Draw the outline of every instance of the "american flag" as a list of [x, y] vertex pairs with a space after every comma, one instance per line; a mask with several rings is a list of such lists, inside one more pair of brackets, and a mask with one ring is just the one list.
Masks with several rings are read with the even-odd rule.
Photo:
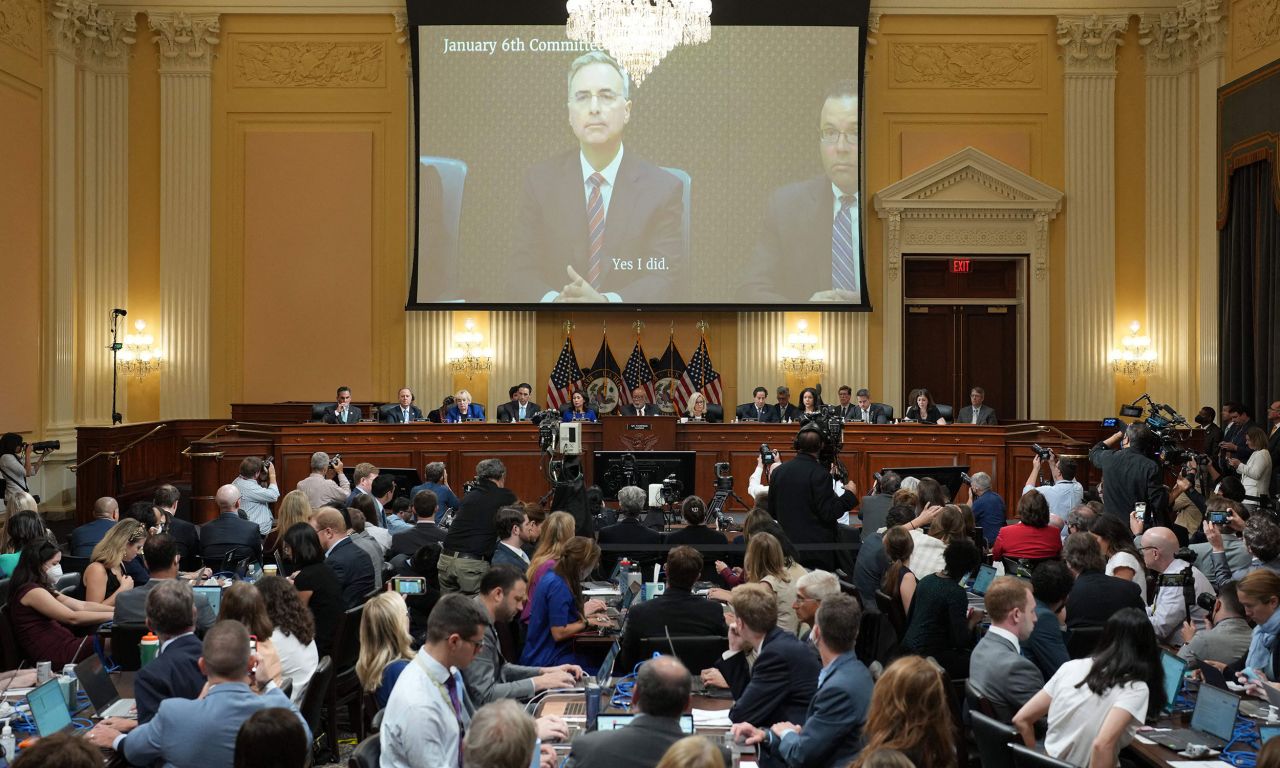
[[701, 392], [710, 404], [721, 404], [723, 393], [719, 374], [713, 368], [704, 336], [695, 354], [689, 363], [680, 381], [678, 394], [682, 403], [687, 402], [694, 392]]
[[622, 374], [625, 385], [622, 400], [627, 403], [631, 403], [631, 392], [638, 386], [643, 386], [649, 403], [654, 403], [656, 392], [655, 388], [656, 378], [648, 360], [644, 355], [639, 338], [637, 338], [635, 345]]
[[548, 403], [551, 408], [558, 409], [564, 404], [568, 402], [573, 391], [580, 388], [583, 382], [581, 369], [577, 361], [576, 354], [570, 337], [567, 336], [556, 364], [549, 379], [547, 391]]

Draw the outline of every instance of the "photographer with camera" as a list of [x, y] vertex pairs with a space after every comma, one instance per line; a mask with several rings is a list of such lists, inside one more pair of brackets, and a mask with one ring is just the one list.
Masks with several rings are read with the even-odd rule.
[[1214, 544], [1209, 541], [1209, 531], [1208, 524], [1212, 523], [1218, 543], [1218, 551], [1223, 554], [1225, 564], [1231, 572], [1244, 568], [1250, 564], [1252, 557], [1245, 548], [1241, 535], [1250, 515], [1241, 503], [1222, 495], [1213, 495], [1206, 504], [1206, 514], [1204, 523], [1200, 528], [1205, 541], [1191, 545], [1190, 549], [1197, 555], [1196, 565], [1205, 573], [1210, 573], [1215, 568], [1211, 556], [1214, 550]]
[[1215, 512], [1204, 524], [1204, 532], [1211, 549], [1209, 554], [1212, 580], [1215, 586], [1219, 587], [1230, 581], [1238, 581], [1254, 570], [1265, 569], [1280, 573], [1280, 526], [1265, 515], [1254, 515], [1244, 522], [1241, 538], [1245, 550], [1251, 558], [1246, 566], [1234, 569], [1229, 566], [1219, 526], [1228, 524], [1227, 512]]
[[490, 458], [478, 462], [476, 469], [476, 486], [464, 494], [456, 517], [445, 539], [438, 566], [441, 589], [446, 592], [461, 592], [468, 595], [478, 594], [480, 581], [488, 569], [497, 541], [495, 534], [495, 521], [499, 509], [517, 504], [518, 500], [515, 494], [504, 486], [508, 471], [500, 459]]
[[[58, 441], [47, 441], [34, 444], [26, 443], [18, 433], [9, 432], [0, 437], [0, 477], [5, 483], [4, 492], [5, 509], [10, 514], [15, 511], [14, 504], [18, 493], [30, 493], [26, 478], [36, 476], [48, 454], [59, 447]], [[33, 453], [37, 454], [35, 461], [31, 460]]]
[[[1149, 428], [1143, 423], [1132, 423], [1122, 432], [1116, 433], [1094, 446], [1089, 453], [1089, 462], [1104, 473], [1105, 488], [1103, 513], [1129, 525], [1131, 514], [1138, 503], [1146, 504], [1143, 528], [1150, 528], [1153, 519], [1157, 525], [1163, 523], [1163, 513], [1168, 507], [1167, 495], [1161, 481], [1160, 465], [1147, 453], [1151, 435]], [[1123, 450], [1114, 450], [1118, 444]]]
[[[1032, 489], [1038, 491], [1048, 503], [1050, 513], [1064, 521], [1072, 510], [1083, 501], [1083, 487], [1075, 478], [1077, 471], [1077, 465], [1074, 459], [1056, 457], [1051, 449], [1035, 450], [1031, 471], [1022, 491], [1023, 495]], [[1042, 466], [1045, 462], [1049, 465], [1051, 478], [1050, 484], [1039, 484]], [[1039, 444], [1033, 445], [1033, 449], [1040, 449]]]
[[[839, 539], [838, 520], [859, 505], [856, 485], [850, 481], [843, 484], [844, 494], [838, 495], [834, 492], [830, 470], [818, 459], [825, 437], [818, 427], [811, 423], [801, 428], [794, 441], [795, 458], [778, 466], [771, 474], [768, 510], [796, 544], [835, 544]], [[833, 571], [836, 563], [835, 551], [809, 551], [801, 553], [801, 563], [807, 567]]]
[[1188, 662], [1188, 666], [1194, 669], [1206, 662], [1224, 666], [1244, 657], [1249, 648], [1252, 632], [1239, 599], [1235, 582], [1229, 581], [1220, 585], [1216, 598], [1211, 592], [1197, 595], [1197, 603], [1210, 613], [1209, 626], [1199, 630], [1190, 622], [1184, 623], [1181, 632], [1184, 644], [1178, 651], [1179, 656]]
[[[1165, 527], [1152, 527], [1142, 535], [1141, 550], [1147, 572], [1159, 574], [1156, 581], [1157, 593], [1147, 613], [1159, 642], [1179, 647], [1183, 641], [1180, 629], [1188, 619], [1188, 607], [1191, 622], [1203, 621], [1208, 615], [1204, 608], [1194, 605], [1195, 595], [1214, 591], [1207, 577], [1197, 568], [1181, 556], [1177, 538], [1173, 531]], [[1185, 571], [1191, 569], [1192, 590], [1188, 592]], [[1193, 556], [1186, 550], [1186, 557]]]
[[[265, 536], [269, 533], [274, 523], [273, 513], [268, 505], [277, 501], [280, 496], [274, 463], [269, 456], [264, 460], [254, 456], [249, 456], [242, 460], [239, 470], [239, 475], [231, 482], [241, 493], [241, 507], [250, 521], [258, 525], [261, 535]], [[264, 487], [262, 480], [267, 481]]]

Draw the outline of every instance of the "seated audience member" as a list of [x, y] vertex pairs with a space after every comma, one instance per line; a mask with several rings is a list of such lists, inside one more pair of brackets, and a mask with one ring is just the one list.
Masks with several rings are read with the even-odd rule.
[[1253, 515], [1246, 521], [1241, 538], [1252, 561], [1246, 566], [1233, 571], [1228, 564], [1221, 533], [1217, 525], [1211, 522], [1204, 523], [1205, 536], [1210, 545], [1211, 576], [1216, 587], [1232, 580], [1237, 581], [1254, 570], [1263, 569], [1280, 572], [1280, 527], [1269, 517], [1262, 515]]
[[262, 556], [261, 539], [257, 525], [239, 516], [240, 492], [234, 485], [224, 485], [217, 490], [215, 498], [219, 511], [219, 517], [203, 525], [200, 529], [201, 556], [204, 563], [215, 571], [219, 571], [229, 555], [238, 560], [246, 559], [250, 562], [261, 562]]
[[[148, 501], [138, 501], [133, 503], [122, 513], [120, 522], [130, 520], [138, 522], [143, 528], [144, 536], [155, 534], [163, 531], [162, 521], [163, 517], [157, 509]], [[149, 580], [150, 576], [139, 548], [138, 555], [123, 561], [122, 566], [123, 572], [132, 578], [134, 587], [143, 585]]]
[[326, 565], [323, 551], [316, 530], [309, 524], [298, 523], [286, 531], [282, 546], [284, 555], [292, 567], [292, 579], [300, 600], [309, 610], [314, 621], [317, 650], [321, 657], [331, 655], [334, 637], [345, 609], [342, 588], [335, 571]]
[[1022, 644], [1025, 654], [1039, 669], [1043, 678], [1047, 680], [1070, 658], [1061, 624], [1058, 615], [1065, 605], [1073, 584], [1073, 577], [1065, 564], [1060, 561], [1049, 561], [1037, 567], [1031, 574], [1032, 589], [1036, 602], [1036, 621], [1029, 637]]
[[290, 710], [274, 707], [258, 710], [241, 726], [235, 741], [234, 768], [305, 768], [310, 765], [311, 749], [306, 732], [298, 718]]
[[[726, 541], [724, 535], [708, 526], [707, 505], [699, 496], [692, 495], [685, 498], [681, 504], [681, 515], [686, 524], [684, 528], [673, 530], [664, 537], [663, 543], [672, 547], [685, 545], [697, 548], [706, 545], [724, 545]], [[714, 568], [714, 557], [710, 562], [706, 562], [699, 580], [705, 581], [720, 582]]]
[[352, 608], [364, 602], [365, 598], [375, 590], [378, 577], [374, 572], [371, 556], [352, 541], [348, 534], [348, 525], [340, 511], [326, 507], [318, 510], [311, 520], [311, 525], [316, 532], [325, 557], [324, 562], [336, 575], [342, 591], [344, 609]]
[[[380, 469], [374, 464], [367, 462], [362, 462], [357, 464], [353, 472], [351, 492], [341, 505], [334, 507], [341, 510], [353, 507], [356, 499], [365, 496], [373, 498], [373, 484], [380, 476]], [[375, 522], [378, 518], [376, 514], [378, 505], [374, 504], [374, 513], [368, 517]]]
[[280, 549], [281, 541], [285, 532], [294, 525], [298, 523], [307, 523], [314, 512], [305, 493], [299, 490], [294, 490], [285, 495], [278, 506], [275, 525], [265, 538], [262, 545], [264, 558], [269, 561], [274, 561]]
[[991, 488], [992, 479], [986, 472], [977, 472], [972, 475], [970, 483], [971, 506], [976, 526], [981, 529], [987, 546], [991, 547], [1006, 524], [1006, 505], [1002, 497]]
[[1196, 668], [1206, 661], [1224, 665], [1234, 663], [1247, 655], [1252, 639], [1252, 633], [1240, 602], [1235, 581], [1229, 581], [1220, 585], [1213, 611], [1209, 617], [1210, 627], [1198, 631], [1194, 625], [1185, 622], [1181, 630], [1183, 644], [1178, 652], [1179, 656], [1188, 661], [1189, 668]]
[[[735, 701], [728, 717], [735, 723], [745, 722], [760, 728], [768, 728], [779, 722], [802, 723], [816, 689], [821, 663], [813, 647], [777, 626], [776, 595], [764, 584], [744, 584], [734, 588], [730, 601], [735, 619], [728, 629], [729, 654], [712, 668], [701, 673], [704, 684], [730, 688]], [[754, 665], [748, 665], [748, 653], [758, 651]]]
[[84, 595], [87, 602], [114, 606], [117, 594], [133, 589], [134, 581], [125, 571], [125, 563], [136, 558], [141, 551], [147, 536], [147, 529], [136, 520], [128, 519], [117, 522], [94, 549], [90, 562], [83, 575]]
[[424, 490], [413, 494], [413, 511], [417, 521], [408, 529], [399, 531], [393, 534], [391, 547], [387, 555], [411, 557], [423, 546], [430, 543], [443, 545], [447, 532], [436, 523], [435, 516], [437, 505], [437, 497], [433, 491]]
[[607, 626], [610, 621], [604, 613], [604, 605], [598, 601], [584, 601], [582, 594], [582, 581], [598, 564], [600, 553], [598, 545], [590, 538], [574, 537], [565, 546], [554, 568], [541, 577], [532, 595], [528, 636], [519, 662], [526, 666], [552, 667], [564, 664], [582, 665], [573, 650], [573, 637], [594, 627]]
[[904, 616], [909, 613], [912, 601], [918, 582], [916, 575], [910, 570], [909, 563], [914, 547], [913, 539], [910, 532], [906, 526], [898, 526], [885, 531], [883, 538], [883, 549], [889, 563], [882, 580], [880, 590], [894, 600], [900, 602]]
[[49, 539], [49, 534], [37, 512], [24, 510], [12, 514], [4, 524], [5, 537], [4, 554], [0, 554], [0, 577], [7, 578], [13, 571], [24, 548], [30, 544]]
[[386, 705], [380, 730], [381, 768], [461, 768], [461, 741], [463, 724], [468, 720], [469, 702], [461, 672], [471, 663], [483, 647], [488, 618], [475, 601], [463, 595], [454, 593], [441, 596], [430, 616], [425, 644], [401, 673]]
[[526, 526], [526, 531], [523, 537], [525, 543], [524, 550], [531, 559], [536, 549], [541, 536], [541, 531], [548, 513], [538, 502], [522, 502], [527, 519]]
[[767, 585], [776, 595], [779, 628], [794, 635], [800, 633], [800, 626], [794, 607], [797, 582], [807, 571], [797, 563], [787, 561], [780, 541], [772, 533], [760, 532], [752, 537], [748, 544], [744, 564], [744, 573], [747, 583], [761, 583]]
[[1237, 584], [1237, 596], [1247, 618], [1255, 624], [1249, 648], [1241, 668], [1261, 670], [1265, 678], [1274, 681], [1280, 680], [1280, 602], [1280, 575], [1262, 568], [1247, 575]]
[[409, 634], [409, 614], [404, 598], [394, 590], [381, 593], [364, 604], [360, 627], [359, 657], [356, 666], [356, 674], [365, 693], [374, 695], [379, 708], [384, 708], [400, 675], [413, 658], [412, 639]]
[[[1205, 519], [1207, 523], [1214, 515], [1225, 515], [1227, 522], [1215, 524], [1222, 541], [1222, 547], [1227, 566], [1232, 572], [1250, 566], [1253, 558], [1245, 548], [1242, 536], [1244, 528], [1251, 516], [1248, 510], [1240, 503], [1220, 494], [1216, 494], [1209, 497], [1206, 503]], [[1208, 575], [1214, 571], [1211, 555], [1213, 551], [1206, 534], [1205, 541], [1190, 544], [1190, 548], [1196, 555], [1197, 559], [1195, 565]], [[1227, 480], [1234, 480], [1238, 485], [1238, 480], [1234, 478], [1224, 478], [1220, 485], [1225, 485]]]
[[725, 636], [727, 632], [723, 611], [719, 603], [693, 593], [692, 589], [702, 570], [703, 556], [691, 546], [678, 546], [671, 549], [667, 556], [665, 568], [667, 585], [664, 593], [650, 600], [635, 604], [630, 608], [621, 642], [616, 668], [629, 669], [643, 658], [640, 651], [641, 639], [690, 636]]
[[896, 471], [888, 470], [881, 473], [873, 486], [874, 493], [864, 496], [857, 508], [859, 518], [862, 524], [864, 540], [868, 534], [885, 527], [885, 518], [890, 508], [893, 504], [893, 497], [900, 487], [901, 478]]
[[1082, 503], [1072, 508], [1064, 519], [1060, 535], [1063, 540], [1072, 533], [1081, 532], [1090, 532], [1099, 514], [1090, 504]]
[[913, 404], [907, 408], [904, 414], [904, 421], [925, 424], [947, 425], [946, 421], [935, 403], [929, 390], [922, 388], [913, 390], [908, 399]]
[[[348, 537], [368, 558], [370, 570], [372, 571], [374, 587], [372, 591], [381, 591], [383, 583], [383, 567], [384, 561], [383, 550], [373, 538], [367, 532], [375, 527], [367, 524], [369, 514], [357, 507], [353, 507], [346, 510], [346, 520], [348, 527]], [[357, 503], [366, 507], [370, 506], [367, 500], [362, 503], [358, 499]]]
[[1001, 576], [994, 580], [984, 596], [985, 611], [991, 622], [990, 629], [976, 645], [971, 657], [969, 684], [982, 696], [990, 701], [999, 720], [1009, 722], [1015, 713], [1044, 686], [1044, 678], [1036, 665], [1022, 655], [1022, 644], [1029, 638], [1038, 618], [1033, 593], [1026, 581], [1012, 576]]
[[458, 423], [466, 421], [484, 421], [485, 417], [482, 405], [472, 403], [471, 393], [464, 389], [458, 391], [454, 397], [454, 403], [444, 412], [444, 423]]
[[159, 579], [148, 592], [145, 604], [147, 627], [159, 637], [159, 655], [137, 673], [134, 680], [134, 693], [138, 723], [147, 723], [154, 717], [163, 701], [169, 698], [196, 699], [206, 685], [206, 677], [199, 664], [202, 648], [201, 640], [196, 636], [192, 617], [195, 611], [194, 594], [190, 586], [174, 579]]
[[533, 718], [513, 701], [499, 700], [481, 707], [473, 717], [463, 740], [463, 754], [468, 765], [483, 768], [526, 768], [535, 764], [535, 749], [539, 749], [537, 728]]
[[504, 624], [515, 618], [527, 599], [527, 584], [524, 571], [511, 565], [495, 565], [482, 577], [479, 594], [474, 598], [489, 620], [486, 625], [484, 646], [463, 673], [469, 696], [476, 705], [481, 706], [493, 701], [508, 698], [526, 700], [541, 690], [573, 687], [583, 672], [579, 666], [568, 664], [552, 667], [537, 667], [508, 664], [502, 654], [499, 637], [495, 625]]
[[542, 577], [554, 568], [566, 544], [575, 537], [576, 524], [573, 516], [565, 512], [554, 512], [547, 516], [535, 553], [531, 557], [530, 564], [526, 571], [528, 582], [528, 593], [530, 597], [521, 612], [521, 622], [527, 625], [530, 618], [532, 596]]
[[23, 748], [15, 761], [11, 763], [15, 768], [100, 768], [103, 764], [103, 756], [100, 750], [96, 748], [76, 730], [67, 730], [50, 736], [38, 739]]
[[276, 502], [280, 496], [274, 462], [267, 463], [255, 456], [249, 456], [242, 460], [238, 475], [232, 483], [241, 493], [240, 505], [242, 509], [250, 521], [258, 525], [260, 536], [266, 536], [270, 531], [274, 522], [271, 511], [268, 505]]
[[868, 716], [874, 683], [870, 673], [853, 652], [861, 619], [861, 611], [856, 599], [845, 595], [835, 595], [825, 600], [818, 610], [813, 632], [822, 664], [818, 686], [803, 723], [778, 723], [768, 730], [745, 723], [736, 724], [731, 731], [735, 738], [748, 744], [759, 744], [766, 764], [780, 764], [788, 767], [846, 765], [858, 754], [862, 740], [862, 730]]
[[492, 565], [511, 565], [522, 570], [529, 566], [529, 558], [523, 550], [524, 541], [523, 537], [527, 520], [523, 506], [509, 506], [499, 510], [495, 519], [496, 531], [498, 541], [491, 561]]
[[[411, 490], [409, 496], [416, 501], [418, 494], [423, 491], [433, 492], [437, 506], [433, 517], [438, 524], [448, 511], [457, 510], [461, 504], [460, 500], [449, 487], [446, 468], [443, 462], [428, 462], [424, 468], [424, 482]], [[415, 502], [415, 510], [419, 520], [429, 516]]]
[[974, 610], [969, 616], [966, 592], [960, 583], [981, 564], [981, 557], [972, 541], [958, 538], [949, 544], [944, 552], [945, 570], [920, 579], [914, 594], [902, 643], [905, 651], [935, 658], [953, 679], [967, 678], [969, 673], [969, 659], [972, 646], [972, 629], [983, 617], [983, 612]]
[[319, 654], [315, 638], [315, 625], [313, 616], [301, 602], [296, 588], [287, 579], [277, 576], [267, 576], [256, 582], [255, 586], [262, 598], [269, 619], [273, 627], [270, 639], [280, 661], [282, 677], [292, 680], [291, 700], [296, 704], [301, 703], [318, 664]]
[[[637, 674], [633, 698], [636, 717], [621, 729], [583, 734], [574, 739], [568, 763], [571, 768], [645, 768], [656, 765], [670, 747], [685, 736], [679, 720], [691, 706], [691, 675], [679, 660], [668, 656], [660, 656], [643, 664]], [[729, 755], [722, 752], [725, 767], [730, 764]]]
[[[644, 490], [635, 486], [627, 486], [618, 490], [619, 513], [617, 522], [598, 531], [598, 540], [603, 549], [605, 545], [610, 545], [610, 550], [602, 553], [601, 573], [611, 574], [620, 558], [627, 554], [625, 547], [629, 545], [656, 545], [662, 543], [662, 533], [646, 527], [641, 523], [641, 516], [645, 510], [647, 496]], [[655, 553], [636, 553], [642, 566], [656, 561]]]
[[271, 638], [274, 632], [274, 627], [268, 615], [264, 599], [255, 586], [246, 582], [237, 582], [223, 590], [218, 616], [219, 621], [233, 620], [243, 624], [249, 631], [252, 638], [256, 641], [257, 655], [276, 671], [269, 677], [279, 685], [283, 679], [279, 672], [280, 664], [278, 652]]
[[1050, 756], [1074, 765], [1113, 766], [1117, 764], [1119, 751], [1128, 745], [1144, 721], [1157, 716], [1165, 704], [1162, 667], [1156, 637], [1144, 613], [1136, 609], [1122, 609], [1108, 619], [1092, 657], [1067, 661], [1048, 682], [1015, 716], [1013, 722], [1028, 747], [1036, 747], [1035, 724], [1047, 715], [1048, 725], [1043, 748]]
[[[309, 744], [311, 735], [297, 709], [272, 681], [278, 673], [278, 665], [272, 665], [250, 650], [249, 631], [236, 620], [219, 621], [206, 635], [199, 664], [208, 678], [209, 688], [204, 697], [194, 700], [171, 698], [162, 702], [154, 718], [145, 724], [114, 718], [96, 725], [89, 733], [90, 740], [99, 747], [111, 747], [133, 765], [150, 765], [154, 763], [176, 766], [207, 766], [211, 768], [232, 768], [238, 732], [246, 720], [259, 710], [276, 707], [288, 709], [303, 726]], [[264, 687], [261, 695], [250, 688], [250, 682]]]
[[1041, 560], [1059, 557], [1061, 549], [1061, 539], [1059, 530], [1049, 525], [1049, 509], [1047, 501], [1038, 491], [1033, 490], [1024, 494], [1018, 503], [1019, 524], [1001, 528], [992, 547], [992, 559], [1011, 558], [1033, 560]]
[[378, 542], [384, 551], [390, 547], [391, 534], [388, 530], [387, 518], [389, 514], [389, 506], [395, 497], [396, 487], [394, 476], [387, 474], [379, 474], [372, 482], [370, 494], [375, 504], [376, 515], [370, 515], [366, 512], [366, 519], [371, 530], [371, 534]]
[[[796, 593], [793, 605], [799, 625], [813, 627], [818, 609], [823, 601], [841, 593], [839, 579], [834, 574], [821, 570], [813, 570], [799, 577], [796, 582]], [[801, 634], [801, 639], [811, 642], [815, 641], [811, 629]]]
[[883, 537], [889, 528], [906, 525], [914, 519], [916, 514], [914, 506], [894, 504], [890, 509], [885, 519], [886, 530], [874, 532], [863, 531], [861, 544], [854, 565], [854, 582], [858, 589], [860, 598], [866, 612], [871, 613], [878, 613], [875, 600], [875, 593], [880, 587], [889, 565], [889, 560], [883, 549]]
[[722, 748], [715, 744], [709, 736], [693, 735], [682, 738], [670, 746], [657, 764], [655, 768], [721, 768], [725, 765]]
[[1097, 516], [1089, 530], [1100, 545], [1105, 562], [1104, 573], [1109, 576], [1114, 576], [1138, 584], [1144, 604], [1147, 598], [1147, 584], [1146, 571], [1142, 564], [1142, 558], [1134, 544], [1134, 534], [1115, 518], [1106, 516]]
[[350, 482], [343, 471], [343, 465], [340, 457], [332, 458], [322, 450], [313, 453], [310, 459], [310, 475], [297, 483], [297, 490], [304, 492], [312, 510], [325, 506], [344, 506], [351, 492]]
[[[407, 497], [394, 497], [386, 507], [387, 535], [393, 539], [394, 533], [411, 530], [416, 520], [415, 514], [411, 499]], [[387, 550], [391, 549], [388, 543]]]
[[48, 660], [56, 670], [68, 663], [77, 662], [94, 653], [94, 642], [74, 635], [69, 627], [92, 627], [113, 619], [113, 607], [77, 600], [56, 592], [50, 578], [50, 571], [59, 565], [62, 554], [50, 541], [43, 540], [28, 545], [23, 551], [9, 581], [8, 612], [19, 650], [27, 661]]
[[100, 497], [95, 501], [93, 509], [94, 519], [72, 530], [70, 541], [70, 555], [74, 557], [90, 557], [95, 547], [115, 524], [119, 517], [119, 505], [113, 497]]
[[[1195, 605], [1188, 618], [1183, 586], [1162, 586], [1157, 589], [1150, 611], [1150, 619], [1159, 642], [1177, 647], [1183, 643], [1180, 628], [1184, 622], [1190, 620], [1201, 625], [1207, 615], [1204, 609]], [[1144, 562], [1151, 572], [1164, 575], [1180, 574], [1186, 569], [1192, 569], [1195, 594], [1213, 593], [1213, 587], [1205, 576], [1191, 564], [1176, 557], [1179, 547], [1177, 537], [1171, 529], [1156, 526], [1147, 530], [1142, 536]]]
[[1104, 561], [1097, 539], [1092, 534], [1076, 533], [1068, 537], [1063, 548], [1063, 561], [1073, 575], [1075, 580], [1066, 600], [1066, 625], [1068, 629], [1084, 626], [1102, 627], [1111, 615], [1126, 607], [1146, 609], [1137, 584], [1114, 576], [1108, 576], [1103, 573]]
[[[149, 592], [162, 582], [179, 578], [180, 557], [174, 539], [167, 534], [157, 534], [147, 538], [143, 548], [143, 555], [151, 576], [147, 583], [117, 595], [114, 607], [114, 624], [138, 624], [146, 621], [146, 608]], [[199, 633], [203, 634], [211, 627], [216, 618], [207, 598], [202, 594], [193, 596], [196, 612], [195, 625]]]
[[888, 750], [900, 752], [917, 768], [956, 768], [957, 761], [954, 749], [953, 724], [947, 692], [941, 668], [921, 656], [905, 656], [892, 662], [877, 681], [872, 693], [869, 716], [863, 730], [863, 749], [853, 767], [862, 768], [877, 764], [873, 760], [878, 754]]
[[[913, 539], [913, 550], [910, 561], [911, 570], [919, 579], [944, 569], [945, 564], [943, 554], [946, 548], [953, 542], [961, 539], [970, 540], [970, 531], [966, 529], [963, 514], [959, 508], [953, 505], [948, 504], [943, 506], [926, 505], [917, 517], [907, 525]], [[928, 527], [927, 533], [922, 529]]]
[[[762, 505], [758, 505], [747, 513], [744, 520], [742, 533], [734, 538], [731, 543], [736, 547], [740, 548], [741, 552], [739, 559], [745, 554], [745, 548], [751, 537], [757, 533], [766, 531], [771, 525], [776, 525], [776, 521]], [[716, 560], [715, 565], [716, 573], [729, 589], [744, 582], [743, 568], [739, 567], [731, 567], [722, 560]], [[767, 489], [765, 493], [767, 505]]]

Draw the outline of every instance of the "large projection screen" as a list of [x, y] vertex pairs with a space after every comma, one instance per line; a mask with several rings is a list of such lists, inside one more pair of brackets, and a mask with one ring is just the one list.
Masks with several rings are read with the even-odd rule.
[[[793, 307], [868, 310], [862, 215], [861, 66], [866, 8], [792, 15], [805, 23], [765, 23], [724, 12], [727, 0], [717, 0], [710, 42], [676, 48], [638, 85], [623, 83], [606, 63], [587, 64], [569, 75], [576, 60], [593, 49], [565, 36], [563, 4], [548, 6], [549, 24], [525, 11], [502, 18], [467, 19], [464, 12], [433, 19], [429, 8], [413, 16], [417, 139], [416, 254], [408, 301], [409, 309], [439, 309], [465, 302], [479, 308], [532, 308], [561, 300], [593, 301], [598, 308]], [[593, 199], [595, 172], [606, 181]]]

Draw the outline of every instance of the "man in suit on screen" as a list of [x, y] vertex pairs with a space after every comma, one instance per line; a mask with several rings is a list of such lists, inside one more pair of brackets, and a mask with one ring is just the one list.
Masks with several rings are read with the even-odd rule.
[[824, 175], [785, 186], [772, 193], [766, 209], [764, 228], [741, 291], [744, 300], [782, 302], [820, 302], [863, 303], [864, 270], [861, 257], [858, 182], [858, 106], [856, 81], [843, 81], [834, 85], [827, 93], [819, 115], [817, 135]]
[[568, 117], [579, 147], [535, 165], [527, 172], [516, 227], [516, 247], [509, 275], [512, 301], [577, 302], [671, 301], [685, 284], [686, 255], [684, 251], [682, 185], [675, 176], [625, 150], [622, 135], [631, 113], [630, 84], [624, 70], [609, 55], [595, 50], [575, 59], [568, 72]]

